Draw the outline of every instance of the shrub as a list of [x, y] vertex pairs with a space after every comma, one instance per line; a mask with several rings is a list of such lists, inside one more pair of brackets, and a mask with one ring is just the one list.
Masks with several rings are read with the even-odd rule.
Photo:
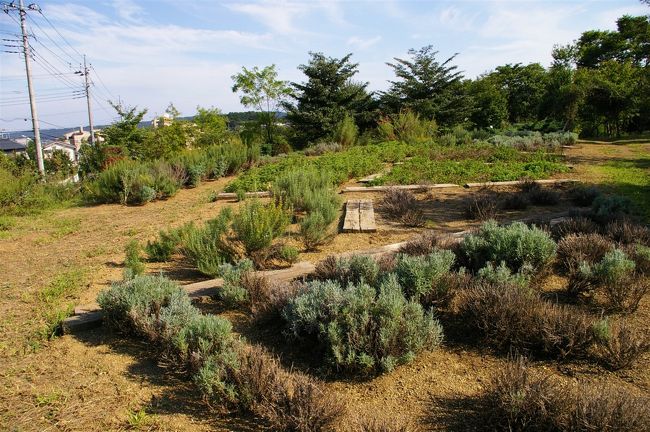
[[576, 403], [569, 406], [576, 406], [570, 413], [569, 423], [564, 429], [584, 432], [597, 430], [611, 432], [629, 432], [645, 430], [650, 430], [650, 415], [648, 409], [649, 398], [633, 394], [627, 389], [605, 384], [581, 384], [575, 393]]
[[495, 429], [505, 431], [545, 431], [558, 429], [557, 420], [563, 416], [562, 410], [568, 406], [568, 398], [560, 385], [549, 377], [543, 377], [532, 374], [524, 358], [520, 358], [513, 362], [509, 362], [505, 367], [498, 371], [490, 383], [485, 397], [487, 404], [486, 410], [489, 414], [488, 424], [485, 425], [485, 430]]
[[637, 273], [641, 276], [650, 276], [650, 247], [645, 246], [638, 244], [624, 248], [626, 253], [632, 261], [634, 261]]
[[344, 147], [349, 147], [355, 144], [359, 132], [357, 127], [352, 116], [347, 113], [345, 116], [337, 126], [334, 135], [334, 141], [340, 144]]
[[178, 248], [182, 244], [185, 234], [195, 229], [193, 224], [189, 223], [180, 227], [166, 231], [161, 230], [156, 240], [147, 242], [145, 248], [149, 261], [156, 262], [165, 262], [170, 260], [172, 255], [177, 252]]
[[195, 266], [202, 273], [212, 277], [218, 276], [220, 271], [220, 266], [225, 263], [234, 262], [237, 254], [232, 245], [227, 238], [227, 235], [232, 214], [230, 210], [226, 208], [221, 211], [218, 217], [210, 220], [201, 228], [190, 228], [184, 236], [181, 251]]
[[391, 370], [398, 364], [410, 361], [416, 353], [423, 349], [432, 349], [441, 342], [442, 330], [438, 322], [417, 303], [405, 298], [395, 276], [384, 281], [377, 290], [363, 283], [357, 285], [351, 284], [344, 288], [336, 281], [311, 282], [304, 293], [291, 300], [282, 313], [288, 324], [287, 335], [299, 339], [305, 338], [317, 343], [333, 366], [339, 369], [368, 373]]
[[304, 246], [307, 251], [316, 250], [319, 246], [328, 242], [333, 237], [333, 233], [329, 229], [324, 217], [320, 212], [315, 212], [310, 214], [309, 214], [302, 219], [300, 223], [300, 235]]
[[595, 198], [592, 204], [591, 211], [592, 217], [597, 221], [604, 223], [617, 219], [622, 219], [632, 214], [633, 203], [626, 197], [618, 196], [606, 196], [602, 195]]
[[438, 283], [443, 276], [449, 273], [454, 263], [455, 257], [451, 251], [445, 250], [435, 250], [431, 254], [424, 256], [397, 255], [396, 260], [395, 273], [398, 281], [404, 291], [407, 298], [417, 301], [422, 297], [444, 298], [447, 293], [438, 291], [444, 291], [446, 286]]
[[602, 384], [578, 383], [577, 387], [572, 387], [546, 376], [534, 374], [522, 359], [509, 364], [498, 373], [492, 381], [485, 396], [487, 404], [486, 410], [490, 417], [485, 419], [485, 430], [524, 431], [548, 431], [561, 430], [583, 432], [599, 430], [612, 432], [646, 430], [650, 427], [650, 416], [647, 409], [648, 397], [638, 396], [623, 388]]
[[530, 204], [529, 197], [524, 193], [512, 193], [505, 197], [501, 202], [501, 208], [508, 210], [524, 210], [528, 208]]
[[250, 254], [269, 247], [274, 239], [283, 234], [290, 221], [289, 216], [281, 204], [270, 203], [265, 206], [258, 201], [254, 200], [246, 204], [233, 219], [232, 224], [232, 228], [238, 238], [243, 244], [247, 253]]
[[638, 308], [639, 304], [642, 299], [650, 290], [650, 280], [646, 278], [635, 275], [633, 276], [626, 276], [614, 283], [606, 283], [604, 286], [604, 293], [608, 306], [610, 310], [628, 313], [635, 312]]
[[560, 194], [556, 191], [551, 189], [538, 187], [530, 190], [527, 194], [529, 200], [532, 204], [537, 205], [545, 206], [550, 205], [556, 205], [560, 200]]
[[337, 142], [330, 143], [328, 142], [320, 142], [316, 144], [305, 149], [303, 152], [306, 156], [320, 156], [326, 153], [330, 153], [337, 152], [343, 150], [343, 146]]
[[345, 406], [337, 399], [327, 394], [319, 383], [305, 375], [285, 372], [281, 367], [278, 360], [259, 347], [254, 346], [245, 349], [241, 355], [241, 364], [235, 376], [237, 380], [241, 403], [243, 407], [267, 420], [274, 430], [304, 432], [320, 431], [329, 430], [333, 424], [342, 414]]
[[480, 192], [472, 196], [466, 201], [465, 214], [468, 219], [471, 219], [485, 221], [494, 218], [498, 211], [498, 201], [494, 195], [488, 191], [486, 192]]
[[479, 270], [477, 274], [478, 278], [492, 284], [509, 284], [525, 288], [529, 286], [530, 282], [532, 269], [528, 268], [525, 266], [517, 273], [513, 274], [509, 268], [502, 262], [496, 267], [490, 262], [488, 262], [485, 267]]
[[314, 275], [318, 280], [333, 280], [339, 282], [342, 286], [346, 286], [351, 283], [353, 284], [366, 283], [373, 286], [378, 282], [380, 270], [378, 264], [375, 259], [369, 256], [359, 255], [353, 255], [349, 257], [342, 257], [338, 258], [330, 256], [317, 264]]
[[389, 188], [384, 194], [379, 203], [379, 208], [387, 214], [391, 218], [399, 220], [409, 212], [417, 207], [417, 200], [415, 196], [411, 191], [394, 188]]
[[571, 189], [569, 193], [569, 197], [574, 204], [578, 206], [585, 207], [591, 206], [595, 199], [601, 195], [601, 193], [599, 189], [593, 186], [585, 186], [581, 185]]
[[489, 262], [503, 262], [514, 272], [519, 272], [523, 265], [527, 263], [532, 266], [535, 271], [540, 271], [554, 259], [556, 251], [556, 244], [547, 233], [535, 227], [529, 227], [519, 221], [506, 226], [499, 226], [495, 221], [490, 221], [483, 224], [479, 232], [465, 237], [459, 246], [459, 254], [462, 260], [467, 262], [469, 268], [475, 271], [483, 267]]
[[625, 219], [622, 220], [614, 221], [607, 224], [604, 230], [605, 235], [613, 240], [622, 244], [634, 244], [639, 243], [650, 247], [650, 228], [647, 226], [635, 223]]
[[142, 262], [140, 256], [141, 248], [137, 240], [134, 239], [129, 242], [125, 248], [125, 255], [126, 255], [124, 264], [125, 266], [125, 275], [127, 279], [137, 275], [141, 275], [145, 271], [145, 266]]
[[242, 306], [250, 301], [249, 293], [242, 283], [242, 277], [253, 270], [253, 264], [250, 260], [244, 259], [239, 262], [235, 265], [227, 264], [222, 265], [219, 272], [223, 279], [223, 285], [218, 293], [218, 297], [228, 306], [233, 307]]
[[241, 285], [249, 292], [251, 312], [257, 321], [272, 320], [281, 318], [281, 312], [290, 300], [303, 291], [304, 287], [301, 282], [295, 281], [284, 283], [271, 283], [264, 277], [256, 275], [251, 272], [242, 274]]
[[310, 204], [313, 205], [315, 200], [314, 195], [323, 190], [329, 190], [333, 188], [334, 180], [331, 174], [326, 170], [319, 170], [314, 167], [298, 168], [285, 171], [278, 176], [272, 186], [272, 192], [274, 197], [285, 205], [291, 207], [296, 211], [310, 211], [314, 209]]
[[518, 286], [510, 284], [496, 284], [479, 280], [460, 294], [458, 310], [465, 321], [482, 333], [486, 341], [498, 349], [506, 349], [530, 350], [535, 353], [556, 356], [561, 358], [584, 356], [594, 340], [594, 332], [593, 321], [585, 314], [567, 307], [554, 305], [541, 300], [538, 295], [531, 291], [522, 289]]
[[396, 140], [411, 143], [426, 141], [434, 136], [437, 130], [437, 126], [434, 120], [426, 120], [420, 119], [419, 115], [410, 110], [403, 110], [398, 113], [380, 119], [378, 126], [378, 131], [381, 137], [385, 140], [392, 141]]
[[613, 251], [606, 253], [600, 261], [593, 266], [593, 273], [594, 277], [598, 283], [606, 285], [619, 283], [630, 276], [635, 268], [635, 263], [627, 257], [625, 253], [619, 249], [613, 250]]
[[606, 320], [598, 341], [599, 355], [602, 361], [611, 369], [616, 370], [627, 368], [631, 366], [639, 357], [650, 349], [650, 338], [646, 332], [634, 330], [631, 326], [624, 321], [622, 321], [616, 325], [610, 325]]
[[255, 252], [250, 255], [250, 259], [252, 260], [256, 268], [261, 270], [271, 268], [288, 267], [297, 261], [299, 254], [298, 249], [292, 246], [287, 245], [282, 242], [277, 242], [268, 247]]
[[576, 271], [581, 263], [584, 262], [591, 264], [595, 263], [601, 260], [606, 254], [614, 249], [614, 244], [599, 234], [569, 234], [559, 241], [557, 247], [557, 257], [561, 269], [570, 273]]
[[153, 326], [152, 317], [158, 313], [164, 305], [169, 303], [172, 296], [183, 294], [182, 288], [172, 281], [161, 276], [154, 276], [136, 275], [134, 278], [113, 284], [110, 289], [99, 292], [98, 302], [104, 312], [104, 322], [126, 333], [133, 333], [148, 336]]
[[562, 221], [550, 227], [551, 234], [555, 240], [559, 240], [571, 234], [587, 234], [598, 233], [600, 227], [590, 219], [581, 216], [563, 219]]
[[454, 243], [454, 239], [450, 237], [441, 236], [432, 231], [425, 231], [402, 246], [400, 248], [398, 252], [407, 255], [428, 255], [435, 249], [447, 249]]

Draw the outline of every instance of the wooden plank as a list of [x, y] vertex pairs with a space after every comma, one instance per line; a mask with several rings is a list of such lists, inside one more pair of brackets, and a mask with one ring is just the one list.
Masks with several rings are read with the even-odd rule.
[[376, 232], [377, 230], [374, 213], [373, 202], [372, 200], [361, 200], [359, 209], [360, 221], [359, 223], [361, 232]]
[[68, 334], [92, 329], [101, 326], [103, 321], [103, 311], [99, 310], [94, 311], [87, 311], [83, 313], [66, 318], [62, 323], [62, 330], [64, 334]]
[[382, 173], [378, 173], [370, 175], [358, 180], [359, 183], [368, 183], [381, 177], [385, 174]]
[[345, 207], [345, 214], [343, 227], [342, 231], [347, 233], [352, 232], [360, 232], [360, 200], [347, 200]]
[[340, 193], [374, 192], [384, 192], [391, 189], [409, 190], [424, 191], [431, 189], [444, 188], [457, 188], [461, 186], [454, 184], [434, 184], [430, 185], [404, 185], [382, 186], [354, 186], [343, 188]]
[[[523, 181], [516, 180], [518, 181], [487, 182], [477, 183], [467, 183], [463, 186], [466, 188], [484, 187], [493, 186], [514, 186], [523, 183]], [[534, 183], [543, 184], [560, 184], [567, 183], [578, 182], [581, 180], [573, 179], [546, 179], [544, 180], [533, 180]]]
[[[265, 197], [271, 197], [272, 195], [270, 191], [260, 191], [256, 192], [247, 192], [244, 194], [246, 198], [256, 197], [260, 198]], [[235, 199], [239, 198], [237, 193], [229, 193], [223, 192], [218, 194], [216, 198], [217, 200], [222, 199]]]

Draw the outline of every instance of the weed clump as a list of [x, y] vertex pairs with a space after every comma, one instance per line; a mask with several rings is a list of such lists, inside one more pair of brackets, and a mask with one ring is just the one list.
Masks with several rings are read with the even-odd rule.
[[398, 220], [405, 225], [415, 227], [424, 225], [424, 220], [422, 211], [418, 209], [418, 203], [417, 199], [413, 193], [409, 191], [395, 188], [391, 188], [386, 191], [379, 204], [379, 208], [383, 210], [390, 218]]
[[485, 221], [492, 219], [494, 219], [498, 211], [499, 204], [495, 195], [489, 191], [484, 191], [476, 194], [468, 199], [465, 211], [467, 218], [476, 220]]

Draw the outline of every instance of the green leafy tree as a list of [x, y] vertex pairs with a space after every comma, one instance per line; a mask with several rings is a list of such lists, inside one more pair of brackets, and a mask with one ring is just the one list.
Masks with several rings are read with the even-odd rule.
[[294, 136], [294, 145], [299, 148], [319, 140], [331, 138], [338, 126], [347, 114], [352, 115], [359, 126], [371, 116], [372, 100], [366, 89], [368, 84], [353, 82], [352, 78], [358, 73], [358, 64], [350, 62], [351, 53], [340, 59], [328, 57], [321, 53], [310, 53], [311, 57], [308, 64], [299, 66], [300, 70], [307, 76], [307, 81], [303, 83], [291, 83], [294, 90], [291, 96], [293, 101], [282, 104], [288, 112], [288, 119], [293, 128]]
[[147, 131], [139, 126], [147, 112], [147, 108], [138, 112], [137, 107], [125, 107], [120, 104], [116, 104], [109, 102], [116, 111], [119, 117], [117, 121], [102, 130], [102, 133], [105, 138], [105, 143], [101, 147], [116, 147], [122, 149], [122, 152], [134, 159], [144, 159], [146, 153], [143, 148], [143, 143], [145, 142]]
[[194, 124], [198, 127], [198, 135], [195, 139], [195, 145], [199, 147], [203, 147], [215, 144], [220, 143], [227, 134], [227, 121], [225, 116], [217, 108], [203, 108], [199, 106], [197, 108], [197, 113], [193, 120]]
[[286, 98], [291, 94], [291, 90], [286, 81], [278, 80], [274, 64], [260, 69], [256, 65], [251, 71], [244, 66], [241, 72], [232, 76], [234, 83], [232, 91], [241, 93], [240, 101], [244, 106], [257, 109], [259, 111], [258, 120], [263, 127], [266, 141], [269, 146], [273, 147], [275, 142], [275, 124], [277, 120], [277, 113], [281, 103]]
[[474, 127], [483, 129], [488, 128], [500, 128], [508, 119], [507, 99], [494, 82], [484, 77], [480, 77], [475, 80], [466, 82], [467, 92], [471, 98], [473, 108], [470, 116], [470, 120]]
[[170, 102], [168, 106], [165, 111], [165, 112], [170, 118], [174, 120], [180, 116], [181, 115], [180, 111], [176, 108], [172, 102]]
[[55, 174], [67, 177], [73, 174], [75, 170], [75, 168], [67, 152], [59, 149], [55, 149], [44, 161], [45, 169], [48, 174]]
[[450, 127], [465, 122], [469, 115], [471, 108], [471, 102], [462, 85], [462, 72], [458, 71], [456, 66], [451, 64], [457, 55], [452, 56], [443, 62], [439, 62], [436, 58], [438, 51], [434, 51], [433, 46], [429, 45], [417, 50], [411, 48], [408, 52], [410, 59], [394, 58], [395, 62], [386, 64], [395, 72], [397, 80], [390, 82], [391, 86], [388, 91], [382, 94], [381, 99], [382, 105], [385, 111], [396, 113], [404, 109], [408, 109], [416, 113], [422, 118], [428, 120], [435, 119], [438, 125], [444, 127]]
[[177, 120], [166, 126], [153, 129], [147, 134], [142, 150], [143, 157], [150, 160], [168, 157], [186, 148], [188, 140], [187, 123]]
[[517, 123], [533, 121], [537, 120], [540, 108], [547, 86], [547, 73], [543, 66], [538, 63], [532, 63], [525, 66], [521, 64], [508, 64], [498, 67], [488, 75], [489, 79], [493, 81], [504, 95], [507, 101], [509, 120], [512, 123]]

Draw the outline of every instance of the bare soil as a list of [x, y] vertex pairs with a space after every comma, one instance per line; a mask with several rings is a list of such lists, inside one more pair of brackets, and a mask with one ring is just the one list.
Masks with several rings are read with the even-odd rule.
[[[117, 430], [250, 431], [265, 429], [255, 418], [220, 413], [204, 403], [185, 377], [157, 362], [146, 345], [117, 335], [103, 328], [75, 335], [67, 335], [47, 341], [34, 336], [43, 323], [42, 302], [38, 295], [56, 276], [78, 267], [84, 270], [83, 288], [67, 301], [79, 305], [93, 303], [99, 291], [122, 277], [124, 246], [132, 237], [142, 242], [154, 238], [158, 231], [190, 221], [200, 222], [215, 216], [224, 206], [238, 206], [232, 202], [209, 203], [210, 191], [221, 191], [231, 179], [223, 179], [180, 192], [170, 200], [134, 207], [111, 205], [69, 208], [20, 219], [11, 231], [0, 233], [0, 430], [22, 431], [43, 430]], [[418, 430], [471, 430], [476, 401], [495, 370], [507, 362], [507, 357], [481, 347], [442, 318], [448, 338], [440, 350], [419, 354], [414, 361], [378, 378], [362, 380], [328, 379], [326, 386], [347, 403], [348, 413], [341, 423], [342, 429], [358, 414], [409, 418]], [[650, 395], [650, 355], [646, 355], [633, 369], [612, 373], [593, 363], [536, 361], [533, 367], [574, 380], [608, 381]], [[339, 234], [323, 251], [301, 254], [300, 259], [316, 262], [329, 254], [358, 250], [405, 240], [423, 229], [408, 228], [385, 218], [381, 210], [376, 210], [377, 233]], [[417, 195], [428, 222], [426, 228], [438, 231], [460, 231], [479, 223], [465, 220], [463, 199], [473, 192], [461, 188]], [[255, 328], [244, 313], [235, 311], [224, 314], [247, 339], [266, 345], [281, 356], [284, 364], [318, 374], [305, 359], [310, 357], [284, 345], [279, 328]], [[567, 151], [567, 161], [576, 166], [568, 176], [600, 184], [607, 181], [588, 168], [614, 158], [633, 159], [639, 153], [621, 145], [584, 145]], [[206, 279], [180, 261], [164, 264], [147, 264], [147, 272], [162, 272], [183, 283]], [[553, 208], [534, 207], [524, 212], [501, 213], [498, 218], [508, 220], [566, 210], [570, 204], [563, 202]], [[647, 297], [632, 318], [639, 328], [649, 329], [650, 301]], [[563, 288], [564, 279], [552, 276], [545, 285], [550, 292]], [[381, 194], [342, 194], [342, 198], [373, 198], [376, 204]], [[650, 145], [641, 146], [639, 151], [650, 154]], [[148, 414], [137, 417], [142, 408]], [[206, 312], [214, 305], [205, 304]]]

